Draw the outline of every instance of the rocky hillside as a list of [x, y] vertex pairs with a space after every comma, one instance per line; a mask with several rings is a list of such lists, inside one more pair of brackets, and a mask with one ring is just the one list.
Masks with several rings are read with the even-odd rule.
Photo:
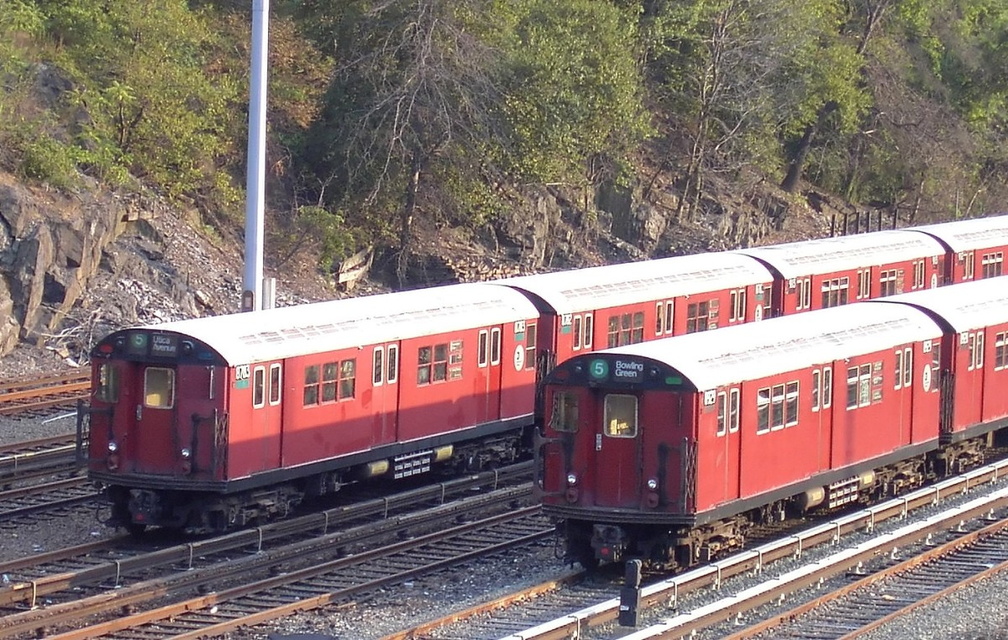
[[[128, 325], [234, 312], [239, 306], [243, 267], [241, 230], [207, 233], [189, 214], [152, 196], [82, 190], [70, 194], [22, 184], [9, 175], [0, 174], [0, 360], [5, 378], [36, 369], [50, 369], [83, 364], [93, 343], [110, 331]], [[687, 224], [670, 224], [663, 212], [675, 204], [657, 199], [644, 206], [617, 208], [615, 214], [581, 204], [559, 192], [543, 192], [516, 207], [513, 216], [488, 229], [484, 237], [450, 228], [420, 224], [422, 243], [410, 274], [411, 286], [425, 286], [735, 247], [825, 235], [838, 211], [814, 207], [767, 193], [758, 200], [739, 202], [726, 195], [719, 214]], [[319, 267], [310, 251], [299, 253], [271, 246], [278, 230], [267, 229], [265, 276], [277, 278], [277, 304], [281, 306], [388, 290], [392, 269], [384, 255], [376, 256], [370, 275], [352, 292], [342, 290]]]

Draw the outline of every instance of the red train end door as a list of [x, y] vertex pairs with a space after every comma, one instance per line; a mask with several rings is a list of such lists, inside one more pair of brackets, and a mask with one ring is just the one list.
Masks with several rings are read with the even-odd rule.
[[594, 445], [596, 505], [600, 506], [637, 508], [640, 499], [641, 477], [639, 419], [639, 398], [635, 395], [623, 393], [606, 393], [599, 404], [600, 419], [596, 423], [597, 427]]
[[133, 468], [124, 471], [152, 474], [171, 474], [176, 471], [175, 456], [178, 447], [173, 436], [176, 419], [176, 371], [175, 367], [153, 366], [144, 366], [141, 374], [133, 378], [137, 387], [132, 395], [135, 399], [134, 416], [135, 420], [134, 427], [131, 431], [132, 441], [124, 444], [129, 448], [129, 453], [123, 460], [133, 462]]

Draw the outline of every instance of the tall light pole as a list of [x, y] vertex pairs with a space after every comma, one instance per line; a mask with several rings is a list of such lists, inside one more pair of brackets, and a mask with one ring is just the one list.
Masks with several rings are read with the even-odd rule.
[[245, 239], [245, 258], [243, 288], [241, 304], [242, 311], [255, 311], [263, 309], [263, 259], [265, 168], [268, 28], [269, 0], [252, 0], [252, 37], [247, 164], [247, 193]]

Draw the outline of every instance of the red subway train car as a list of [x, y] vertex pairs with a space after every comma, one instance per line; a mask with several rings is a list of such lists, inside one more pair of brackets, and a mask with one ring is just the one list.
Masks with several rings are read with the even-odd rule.
[[561, 522], [569, 559], [587, 565], [631, 558], [686, 567], [744, 543], [748, 528], [791, 511], [838, 507], [874, 496], [891, 495], [981, 460], [991, 433], [1008, 425], [1008, 405], [1002, 396], [1008, 382], [1008, 279], [994, 278], [725, 329], [715, 334], [695, 334], [577, 356], [556, 367], [545, 380], [545, 431], [537, 444], [543, 509]]
[[515, 424], [528, 422], [535, 382], [534, 357], [525, 358], [539, 313], [531, 302], [513, 289], [485, 284], [468, 284], [133, 328], [116, 332], [103, 339], [93, 350], [94, 388], [90, 406], [89, 476], [107, 486], [115, 523], [136, 530], [148, 525], [217, 530], [287, 512], [306, 494], [322, 494], [361, 477], [386, 474], [401, 477], [423, 472], [436, 462], [451, 462], [461, 467], [512, 460], [518, 451]]
[[[79, 433], [88, 435], [87, 463], [90, 477], [103, 487], [113, 506], [109, 523], [139, 531], [150, 525], [219, 530], [286, 513], [308, 495], [330, 493], [347, 484], [374, 477], [402, 477], [439, 468], [469, 471], [531, 454], [536, 409], [543, 410], [537, 384], [558, 363], [584, 352], [744, 324], [791, 308], [778, 303], [774, 291], [784, 291], [784, 278], [758, 259], [738, 252], [721, 252], [397, 293], [124, 329], [101, 340], [92, 351], [92, 391], [89, 404], [79, 410]], [[887, 241], [854, 236], [834, 240], [870, 274], [869, 295], [887, 295], [901, 290], [883, 285], [888, 272], [873, 265], [893, 265], [901, 273], [934, 248], [934, 240], [919, 231], [874, 233]], [[996, 252], [1003, 223], [993, 217], [981, 253]], [[895, 238], [913, 238], [913, 258]]]

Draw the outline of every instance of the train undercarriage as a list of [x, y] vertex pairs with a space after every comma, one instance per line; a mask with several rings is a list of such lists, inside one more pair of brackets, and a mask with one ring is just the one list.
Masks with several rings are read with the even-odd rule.
[[959, 473], [984, 463], [984, 454], [993, 444], [993, 433], [948, 445], [938, 450], [869, 471], [823, 486], [815, 487], [785, 499], [696, 527], [662, 525], [648, 522], [606, 523], [569, 519], [558, 524], [558, 534], [564, 539], [564, 560], [590, 569], [605, 564], [637, 559], [652, 567], [665, 569], [688, 568], [742, 548], [754, 527], [818, 512], [830, 512], [895, 496], [935, 480]]
[[286, 517], [306, 500], [333, 494], [350, 485], [365, 481], [398, 480], [429, 474], [442, 478], [481, 471], [512, 463], [531, 451], [527, 443], [530, 439], [520, 429], [481, 439], [462, 442], [409, 453], [387, 459], [383, 458], [350, 467], [343, 467], [284, 482], [245, 491], [230, 493], [185, 490], [173, 488], [161, 489], [134, 488], [118, 485], [106, 486], [105, 493], [111, 506], [111, 514], [104, 524], [123, 528], [135, 535], [141, 534], [149, 527], [155, 526], [193, 533], [219, 533]]

